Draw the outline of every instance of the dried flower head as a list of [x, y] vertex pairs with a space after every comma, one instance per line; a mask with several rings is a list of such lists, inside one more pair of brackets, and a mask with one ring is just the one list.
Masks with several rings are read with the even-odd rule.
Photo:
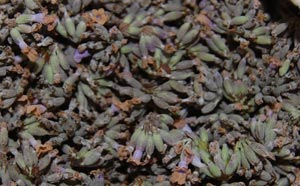
[[176, 183], [180, 185], [182, 185], [186, 183], [187, 179], [187, 177], [191, 174], [191, 170], [187, 169], [189, 168], [183, 167], [176, 167], [173, 171], [172, 176], [171, 174], [170, 180], [172, 183]]
[[107, 13], [105, 12], [103, 8], [99, 8], [101, 9], [96, 10], [98, 9], [93, 9], [92, 12], [86, 13], [85, 12], [82, 16], [85, 20], [86, 21], [86, 25], [89, 27], [93, 27], [94, 24], [98, 24], [103, 25], [108, 21], [109, 17]]

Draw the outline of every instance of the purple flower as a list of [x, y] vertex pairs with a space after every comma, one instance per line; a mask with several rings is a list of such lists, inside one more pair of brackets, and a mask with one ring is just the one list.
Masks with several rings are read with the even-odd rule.
[[134, 152], [133, 156], [133, 160], [140, 161], [142, 157], [143, 153], [143, 149], [141, 148], [136, 148], [136, 150]]
[[82, 60], [82, 59], [87, 57], [90, 56], [90, 55], [88, 51], [84, 51], [83, 53], [80, 53], [78, 49], [76, 49], [74, 54], [73, 59], [74, 59], [76, 63], [80, 63]]
[[181, 159], [178, 165], [178, 167], [183, 168], [188, 168], [188, 166], [187, 159], [185, 157]]
[[132, 156], [128, 161], [135, 164], [135, 165], [139, 165], [143, 163], [141, 161], [143, 154], [144, 148], [138, 147], [137, 146]]

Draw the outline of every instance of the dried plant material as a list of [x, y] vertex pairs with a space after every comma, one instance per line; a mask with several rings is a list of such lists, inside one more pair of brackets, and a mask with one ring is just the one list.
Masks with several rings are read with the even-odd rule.
[[183, 144], [181, 143], [177, 143], [175, 146], [175, 150], [176, 154], [181, 154], [184, 148]]
[[257, 14], [257, 17], [256, 18], [259, 23], [263, 23], [264, 22], [266, 18], [266, 14], [264, 14], [264, 11], [263, 13], [260, 9]]
[[119, 49], [117, 45], [113, 43], [111, 46], [112, 46], [112, 49], [114, 53], [117, 53]]
[[191, 170], [190, 170], [186, 168], [184, 168], [176, 167], [173, 171], [171, 176], [170, 179], [171, 182], [174, 183], [181, 185], [185, 184], [187, 180], [188, 175], [192, 174], [191, 173]]
[[141, 104], [141, 100], [138, 98], [133, 98], [129, 100], [127, 100], [130, 105], [136, 105]]
[[275, 57], [271, 56], [266, 56], [265, 58], [266, 60], [270, 65], [271, 66], [274, 68], [278, 68], [281, 67], [283, 62], [279, 59]]
[[83, 179], [82, 175], [78, 172], [76, 172], [78, 171], [74, 172], [71, 179], [72, 181], [83, 180]]
[[283, 106], [283, 104], [279, 102], [276, 102], [276, 103], [270, 106], [270, 107], [272, 110], [273, 111], [278, 113], [282, 108]]
[[55, 28], [57, 23], [58, 17], [55, 15], [46, 15], [44, 19], [44, 20], [43, 24], [47, 25], [47, 30], [49, 31], [53, 31]]
[[104, 133], [104, 131], [102, 130], [98, 130], [93, 137], [93, 139], [98, 138], [99, 138], [103, 137]]
[[33, 114], [37, 116], [41, 116], [47, 109], [45, 106], [41, 105], [28, 105], [30, 106], [26, 106], [26, 113], [29, 114]]
[[19, 101], [23, 102], [28, 101], [28, 96], [26, 95], [22, 95], [22, 96], [18, 98], [18, 102]]
[[44, 154], [53, 150], [53, 147], [51, 142], [47, 142], [44, 144], [40, 144], [35, 146], [35, 149], [38, 157], [39, 157]]
[[129, 111], [129, 110], [131, 106], [128, 102], [124, 101], [126, 102], [122, 102], [118, 100], [118, 99], [113, 97], [112, 99], [112, 103], [119, 108], [124, 111]]
[[164, 52], [165, 52], [169, 54], [175, 53], [176, 51], [175, 45], [174, 47], [172, 44], [166, 44], [164, 48]]
[[92, 12], [86, 13], [85, 12], [82, 16], [85, 20], [86, 21], [86, 25], [89, 27], [93, 27], [94, 24], [98, 24], [103, 25], [108, 21], [109, 17], [106, 12], [105, 12], [103, 8], [99, 8], [101, 9], [96, 10], [98, 9], [93, 9]]
[[156, 179], [158, 182], [162, 182], [166, 180], [166, 177], [163, 175], [158, 175]]
[[[296, 185], [299, 175], [299, 129], [300, 115], [299, 72], [300, 68], [299, 51], [299, 26], [297, 22], [297, 1], [263, 2], [259, 0], [211, 0], [191, 1], [140, 0], [134, 1], [96, 0], [46, 0], [41, 2], [37, 0], [0, 1], [0, 55], [0, 172], [2, 185], [61, 185], [65, 184], [88, 185], [152, 185], [160, 186], [179, 185], [285, 185]], [[278, 16], [269, 14], [270, 5]]]
[[37, 52], [34, 48], [28, 47], [22, 49], [22, 53], [26, 55], [31, 62], [33, 62], [37, 61], [38, 57], [38, 53]]
[[133, 98], [129, 100], [124, 101], [126, 102], [121, 102], [115, 98], [113, 98], [112, 101], [112, 103], [118, 107], [122, 110], [124, 111], [128, 111], [135, 105], [137, 105], [141, 103], [141, 100], [138, 98]]
[[19, 64], [17, 64], [13, 67], [12, 67], [11, 71], [14, 72], [18, 73], [19, 74], [23, 74], [24, 72], [24, 68]]
[[119, 156], [120, 160], [124, 160], [128, 159], [129, 155], [130, 157], [130, 153], [127, 149], [126, 146], [120, 146], [118, 149], [118, 158]]
[[169, 65], [167, 64], [161, 64], [158, 70], [158, 72], [163, 73], [165, 72], [169, 74], [171, 73], [171, 69]]
[[4, 21], [6, 25], [7, 25], [12, 28], [16, 26], [16, 20], [14, 19], [5, 19], [5, 21]]
[[173, 125], [176, 127], [174, 128], [181, 129], [186, 125], [186, 123], [185, 119], [178, 119], [177, 121], [176, 119]]
[[205, 15], [208, 13], [204, 12], [200, 12], [200, 13], [196, 18], [196, 19], [200, 24], [205, 26], [206, 32], [209, 32], [210, 31], [212, 26], [212, 21]]
[[142, 161], [133, 157], [134, 156], [130, 156], [130, 157], [127, 161], [127, 162], [132, 164], [136, 166], [143, 166], [149, 163], [151, 161], [149, 160], [151, 159], [147, 158]]
[[236, 110], [239, 110], [240, 111], [244, 109], [243, 104], [241, 103], [235, 103], [234, 105]]
[[142, 59], [142, 63], [141, 64], [142, 68], [146, 69], [150, 66], [148, 65], [153, 65], [154, 63], [154, 61], [152, 57], [147, 57]]
[[194, 156], [194, 154], [190, 148], [189, 147], [185, 147], [187, 148], [184, 148], [183, 152], [185, 159], [186, 164], [190, 164], [193, 160]]

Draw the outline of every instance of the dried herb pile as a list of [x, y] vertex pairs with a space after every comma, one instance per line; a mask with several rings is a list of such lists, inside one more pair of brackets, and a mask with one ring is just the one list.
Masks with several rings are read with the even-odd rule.
[[297, 186], [300, 182], [300, 136], [299, 132], [300, 114], [300, 67], [299, 18], [297, 8], [287, 1], [282, 4], [282, 10], [288, 7], [292, 11], [285, 15], [279, 13], [279, 18], [273, 19], [265, 4], [258, 0], [172, 0], [10, 0], [0, 0], [0, 184], [6, 186], [25, 186], [84, 185], [93, 186], [116, 185], [149, 186], [188, 185], [257, 186], [274, 185], [285, 186], [290, 185]]

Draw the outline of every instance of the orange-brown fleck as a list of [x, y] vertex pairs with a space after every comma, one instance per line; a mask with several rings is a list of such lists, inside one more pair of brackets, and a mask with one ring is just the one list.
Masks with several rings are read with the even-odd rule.
[[283, 105], [281, 105], [283, 104], [278, 102], [273, 105], [271, 107], [274, 112], [279, 112], [281, 109]]
[[28, 96], [26, 95], [22, 95], [19, 99], [18, 97], [18, 101], [22, 101], [20, 102], [27, 101], [28, 100]]
[[278, 67], [282, 66], [282, 61], [279, 59], [275, 57], [269, 56], [268, 55], [265, 59], [269, 64], [278, 68]]
[[50, 151], [53, 150], [53, 147], [51, 142], [47, 142], [44, 144], [40, 144], [35, 146], [35, 149], [37, 153], [38, 157], [41, 157], [39, 156]]
[[261, 11], [258, 11], [256, 18], [259, 23], [264, 23], [266, 18], [265, 14]]
[[184, 154], [186, 159], [187, 164], [191, 163], [193, 159], [194, 155], [194, 154], [190, 148], [184, 148], [183, 151]]
[[121, 102], [121, 101], [114, 97], [112, 99], [112, 103], [118, 107], [120, 109], [124, 111], [129, 111], [130, 107], [130, 104], [129, 103], [125, 101], [126, 102]]
[[196, 18], [196, 22], [197, 20], [200, 24], [204, 25], [208, 30], [210, 28], [211, 20], [206, 16], [206, 12], [201, 12]]
[[157, 182], [161, 182], [165, 181], [165, 176], [163, 175], [158, 175], [156, 179]]
[[171, 69], [168, 64], [161, 64], [160, 67], [159, 72], [165, 71], [166, 73], [170, 74], [172, 70]]
[[125, 146], [120, 146], [117, 151], [119, 159], [122, 160], [123, 160], [127, 159], [130, 155], [129, 151], [127, 150]]
[[171, 44], [166, 44], [164, 48], [164, 52], [168, 53], [166, 54], [171, 54], [175, 52], [176, 50], [176, 48]]
[[44, 18], [44, 24], [47, 25], [47, 30], [50, 31], [54, 30], [57, 23], [58, 18], [57, 17], [56, 15], [46, 15]]
[[92, 27], [94, 24], [98, 24], [103, 25], [108, 21], [109, 17], [107, 13], [105, 12], [103, 8], [99, 8], [101, 9], [96, 10], [98, 9], [93, 9], [92, 12], [86, 13], [85, 12], [82, 16], [85, 20], [88, 27]]
[[112, 46], [112, 51], [116, 54], [117, 53], [119, 49], [117, 45], [113, 43], [111, 46]]
[[27, 48], [22, 49], [22, 53], [27, 56], [30, 61], [33, 62], [37, 61], [38, 57], [38, 54], [36, 50], [35, 49], [30, 47], [25, 47]]
[[186, 124], [185, 120], [183, 119], [179, 119], [174, 122], [174, 126], [178, 129], [179, 129], [183, 128]]
[[16, 64], [16, 65], [12, 67], [11, 71], [13, 72], [17, 72], [18, 74], [22, 74], [24, 70], [22, 66], [20, 64]]
[[33, 114], [38, 117], [42, 115], [41, 114], [45, 112], [46, 110], [46, 108], [42, 105], [30, 105], [26, 107], [26, 113], [28, 114], [32, 113], [30, 114]]
[[184, 147], [183, 146], [182, 142], [175, 144], [175, 152], [176, 154], [180, 154], [183, 150]]
[[178, 167], [176, 167], [173, 171], [172, 175], [171, 176], [170, 180], [172, 183], [176, 183], [180, 185], [182, 185], [186, 183], [187, 176], [192, 173], [191, 172], [189, 169], [182, 167], [184, 168]]
[[241, 103], [235, 103], [234, 106], [236, 110], [243, 110], [243, 104]]

